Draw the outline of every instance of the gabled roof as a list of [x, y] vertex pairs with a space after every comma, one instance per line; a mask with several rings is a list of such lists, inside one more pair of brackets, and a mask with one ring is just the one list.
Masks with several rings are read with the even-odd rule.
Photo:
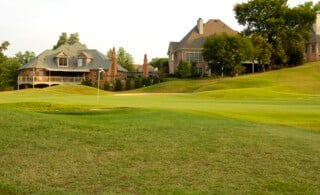
[[[100, 67], [106, 70], [111, 66], [112, 62], [104, 55], [100, 52], [94, 49], [87, 49], [86, 46], [79, 43], [76, 43], [72, 45], [63, 45], [58, 48], [54, 50], [46, 50], [39, 55], [37, 57], [21, 67], [20, 69], [35, 68], [42, 68], [51, 71], [65, 71], [84, 72], [88, 72], [92, 69], [99, 69]], [[60, 55], [64, 55], [68, 57], [68, 67], [57, 66], [55, 59]], [[78, 61], [79, 56], [85, 56], [92, 61], [86, 66], [78, 67]], [[120, 65], [118, 65], [118, 70], [126, 72], [128, 71]]]
[[197, 25], [190, 30], [183, 39], [179, 42], [170, 42], [169, 47], [169, 51], [171, 50], [175, 51], [183, 49], [199, 49], [199, 50], [203, 48], [203, 45], [207, 37], [214, 34], [220, 34], [224, 33], [231, 34], [235, 34], [239, 33], [228, 26], [220, 20], [214, 19], [210, 19], [208, 22], [203, 24], [203, 33], [201, 34], [199, 33]]

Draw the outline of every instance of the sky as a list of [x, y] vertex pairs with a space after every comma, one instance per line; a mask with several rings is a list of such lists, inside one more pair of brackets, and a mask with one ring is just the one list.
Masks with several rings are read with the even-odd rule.
[[[10, 42], [9, 48], [5, 52], [6, 55], [13, 56], [20, 51], [33, 51], [38, 55], [46, 49], [51, 49], [56, 43], [62, 32], [73, 33], [79, 33], [80, 42], [84, 44], [90, 49], [96, 49], [105, 54], [112, 47], [123, 47], [126, 51], [132, 55], [136, 64], [143, 64], [144, 53], [148, 55], [148, 60], [158, 57], [167, 57], [167, 52], [170, 41], [180, 41], [196, 24], [198, 18], [202, 18], [206, 22], [210, 19], [219, 19], [235, 30], [240, 31], [244, 28], [237, 23], [233, 10], [234, 4], [248, 2], [245, 0], [226, 0], [222, 1], [214, 0], [182, 0], [184, 1], [176, 0], [0, 0], [0, 43], [6, 40]], [[295, 6], [305, 2], [305, 0], [288, 0], [289, 6]], [[315, 4], [317, 0], [312, 0]]]

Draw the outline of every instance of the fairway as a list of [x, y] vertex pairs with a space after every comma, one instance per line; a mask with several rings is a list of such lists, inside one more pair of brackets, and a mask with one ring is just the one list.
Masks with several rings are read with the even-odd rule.
[[150, 87], [128, 92], [115, 93], [101, 91], [98, 105], [96, 89], [82, 86], [60, 86], [43, 89], [32, 89], [0, 93], [0, 194], [53, 194], [57, 193], [88, 194], [245, 194], [320, 194], [320, 67], [315, 63], [295, 68], [234, 78], [190, 80], [173, 80]]

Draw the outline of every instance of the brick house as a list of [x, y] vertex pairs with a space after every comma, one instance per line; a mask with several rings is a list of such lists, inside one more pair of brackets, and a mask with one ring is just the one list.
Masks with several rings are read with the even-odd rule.
[[122, 80], [127, 77], [127, 70], [117, 63], [115, 49], [113, 49], [113, 55], [111, 61], [102, 53], [94, 49], [87, 49], [86, 46], [80, 43], [76, 43], [72, 45], [62, 45], [58, 48], [54, 50], [47, 50], [43, 52], [38, 56], [20, 68], [18, 74], [18, 84], [19, 88], [38, 87], [43, 87], [64, 84], [80, 84], [86, 77], [90, 78], [93, 82], [96, 82], [98, 78], [98, 73], [102, 68], [105, 72], [100, 74], [100, 87], [106, 81], [113, 84], [117, 78]]
[[179, 42], [170, 42], [168, 50], [169, 66], [169, 73], [172, 74], [176, 71], [180, 61], [183, 60], [190, 62], [197, 62], [197, 66], [199, 74], [202, 75], [206, 74], [210, 75], [212, 71], [208, 70], [207, 65], [203, 59], [202, 54], [203, 45], [207, 37], [214, 34], [219, 34], [226, 33], [232, 35], [239, 33], [234, 30], [221, 21], [222, 20], [210, 19], [207, 23], [203, 23], [203, 19], [199, 18], [196, 26], [192, 28], [190, 32]]

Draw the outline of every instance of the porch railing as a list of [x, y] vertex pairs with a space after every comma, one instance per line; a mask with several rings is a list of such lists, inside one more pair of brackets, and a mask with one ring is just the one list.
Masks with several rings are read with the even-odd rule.
[[18, 83], [21, 84], [49, 84], [47, 85], [55, 84], [61, 84], [65, 83], [80, 84], [84, 78], [82, 77], [70, 77], [52, 76], [18, 76]]

